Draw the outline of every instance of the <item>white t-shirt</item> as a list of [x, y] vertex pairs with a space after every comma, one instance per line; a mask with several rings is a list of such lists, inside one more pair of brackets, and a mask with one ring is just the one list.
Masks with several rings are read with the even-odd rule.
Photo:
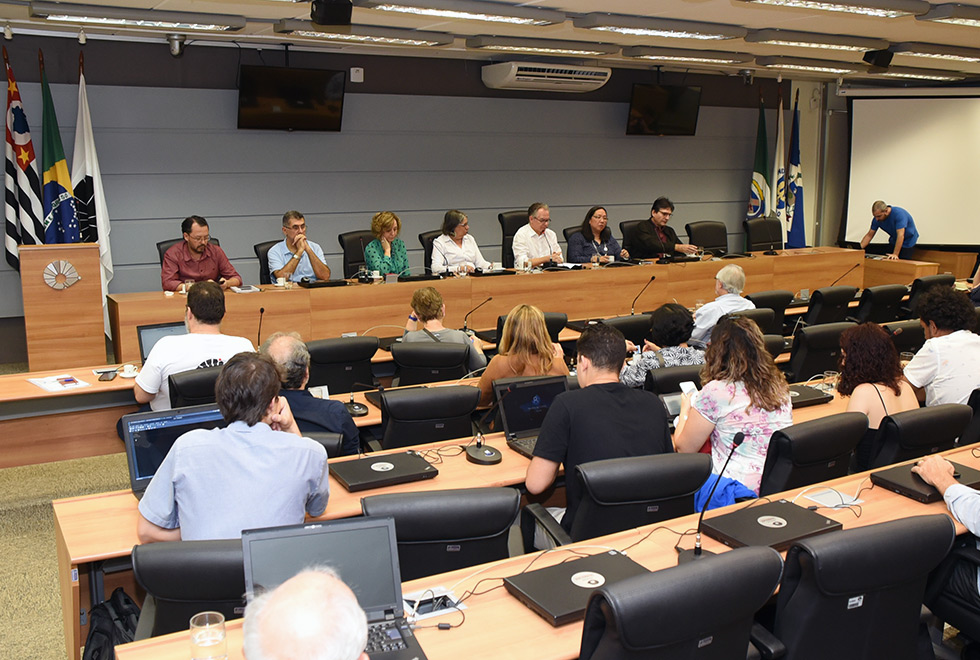
[[241, 352], [254, 352], [254, 348], [250, 340], [240, 337], [217, 334], [190, 333], [185, 335], [166, 336], [159, 339], [150, 352], [136, 379], [136, 384], [146, 392], [155, 395], [150, 404], [151, 410], [167, 410], [171, 408], [170, 402], [168, 377], [173, 374], [194, 369], [222, 365], [233, 356]]
[[966, 404], [973, 390], [980, 387], [980, 336], [966, 330], [960, 330], [950, 334], [928, 339], [905, 368], [904, 375], [913, 386], [925, 389], [927, 406], [949, 403]]
[[561, 249], [555, 232], [548, 228], [541, 234], [536, 234], [531, 225], [527, 224], [518, 229], [513, 240], [513, 251], [516, 263], [522, 256], [528, 259], [533, 259], [552, 255], [556, 251], [560, 253]]

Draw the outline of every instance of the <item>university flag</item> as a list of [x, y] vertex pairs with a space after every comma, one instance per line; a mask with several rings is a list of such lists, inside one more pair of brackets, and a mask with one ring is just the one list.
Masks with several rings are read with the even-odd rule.
[[768, 213], [769, 193], [768, 148], [764, 104], [760, 96], [760, 103], [754, 166], [753, 170], [747, 214], [747, 219], [766, 217]]
[[44, 234], [42, 218], [41, 189], [36, 160], [28, 123], [14, 75], [8, 61], [7, 51], [3, 47], [2, 52], [8, 84], [6, 119], [5, 163], [5, 254], [7, 262], [15, 269], [19, 270], [19, 244], [31, 245], [43, 242]]
[[71, 181], [64, 152], [54, 106], [43, 63], [43, 55], [39, 52], [43, 106], [42, 131], [42, 188], [43, 222], [45, 229], [45, 243], [68, 243], [79, 242], [80, 235]]
[[780, 89], [776, 129], [777, 133], [776, 144], [770, 191], [771, 193], [769, 209], [782, 224], [786, 217], [786, 155], [784, 141], [783, 110], [783, 101]]
[[798, 106], [799, 98], [799, 90], [797, 90], [794, 105], [787, 183], [786, 204], [789, 229], [786, 244], [786, 248], [800, 248], [805, 247], [803, 178], [800, 161], [799, 130], [800, 118]]

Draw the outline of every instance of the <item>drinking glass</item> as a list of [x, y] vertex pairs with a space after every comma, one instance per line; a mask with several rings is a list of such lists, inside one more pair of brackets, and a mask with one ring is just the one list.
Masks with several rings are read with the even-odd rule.
[[823, 371], [824, 383], [823, 387], [826, 392], [831, 392], [835, 389], [840, 375], [838, 371]]
[[227, 646], [224, 614], [212, 611], [206, 611], [194, 615], [190, 620], [190, 634], [191, 660], [222, 660], [227, 658]]

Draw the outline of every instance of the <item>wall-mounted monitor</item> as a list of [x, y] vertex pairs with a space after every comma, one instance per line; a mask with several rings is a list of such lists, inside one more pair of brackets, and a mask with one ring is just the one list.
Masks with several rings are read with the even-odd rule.
[[700, 105], [701, 88], [697, 86], [678, 86], [635, 83], [633, 87], [626, 132], [628, 135], [695, 136]]
[[345, 71], [283, 67], [273, 67], [244, 65], [240, 67], [238, 129], [300, 130], [313, 131], [341, 131], [341, 126], [346, 75]]

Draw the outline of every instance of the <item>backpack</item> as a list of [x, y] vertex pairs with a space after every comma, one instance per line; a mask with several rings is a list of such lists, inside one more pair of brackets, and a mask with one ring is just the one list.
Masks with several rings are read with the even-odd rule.
[[141, 608], [119, 587], [114, 590], [109, 599], [93, 607], [90, 612], [89, 631], [84, 647], [83, 660], [113, 660], [115, 656], [115, 645], [133, 641]]

